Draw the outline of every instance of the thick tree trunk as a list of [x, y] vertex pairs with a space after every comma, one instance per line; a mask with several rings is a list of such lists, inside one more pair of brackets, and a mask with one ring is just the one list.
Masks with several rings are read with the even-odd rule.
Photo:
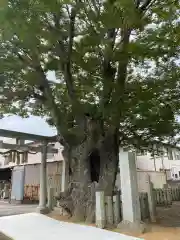
[[118, 149], [117, 137], [115, 133], [114, 135], [110, 135], [106, 138], [101, 146], [100, 151], [100, 160], [101, 158], [100, 165], [100, 173], [98, 185], [99, 190], [103, 190], [105, 193], [105, 194], [109, 196], [112, 195], [114, 190], [117, 172], [118, 168], [118, 164], [119, 160], [118, 153], [119, 153]]
[[73, 220], [91, 222], [95, 221], [95, 193], [96, 189], [105, 191], [105, 195], [111, 195], [114, 189], [115, 182], [118, 164], [118, 156], [117, 139], [114, 135], [110, 135], [102, 142], [100, 147], [97, 151], [96, 145], [91, 140], [87, 140], [77, 147], [70, 150], [66, 151], [66, 158], [69, 163], [69, 186], [68, 190], [64, 196], [61, 193], [60, 198], [60, 205], [66, 209], [72, 216]]
[[69, 164], [67, 166], [69, 165], [69, 179], [68, 190], [65, 194], [65, 196], [60, 196], [60, 200], [62, 200], [62, 206], [66, 208], [71, 215], [74, 221], [75, 220], [80, 221], [84, 221], [86, 217], [86, 204], [91, 195], [89, 191], [90, 185], [91, 185], [90, 170], [90, 164], [88, 160], [88, 157], [92, 151], [93, 147], [92, 141], [88, 139], [78, 146], [74, 147], [71, 149], [65, 149], [64, 152], [64, 157]]

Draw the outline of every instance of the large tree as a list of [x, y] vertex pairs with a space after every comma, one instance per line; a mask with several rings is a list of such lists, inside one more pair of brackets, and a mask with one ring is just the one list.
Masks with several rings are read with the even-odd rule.
[[[114, 187], [118, 165], [118, 150], [120, 145], [146, 146], [155, 141], [172, 140], [180, 129], [175, 117], [179, 110], [179, 73], [178, 64], [180, 40], [179, 1], [165, 0], [70, 0], [38, 0], [34, 1], [26, 0], [3, 0], [0, 6], [0, 69], [1, 113], [14, 113], [24, 115], [28, 112], [49, 117], [49, 122], [56, 126], [59, 136], [59, 140], [64, 147], [64, 158], [69, 170], [69, 187], [66, 196], [69, 202], [66, 207], [74, 217], [82, 220], [91, 214], [94, 207], [93, 201], [94, 195], [90, 188], [93, 181], [97, 182], [97, 188], [102, 189], [108, 194], [112, 194]], [[51, 79], [47, 76], [51, 70], [57, 77]]]

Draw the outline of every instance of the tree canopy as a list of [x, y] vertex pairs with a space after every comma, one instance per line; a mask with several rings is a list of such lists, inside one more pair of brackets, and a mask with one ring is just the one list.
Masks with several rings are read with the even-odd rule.
[[[180, 4], [178, 0], [87, 0], [38, 0], [34, 1], [26, 0], [5, 0], [0, 3], [0, 106], [0, 114], [9, 113], [19, 114], [24, 116], [28, 113], [48, 116], [51, 124], [55, 125], [65, 141], [74, 144], [77, 136], [81, 139], [85, 132], [81, 119], [91, 119], [98, 121], [100, 130], [105, 134], [107, 129], [119, 129], [120, 139], [128, 144], [143, 145], [148, 141], [168, 139], [169, 142], [179, 131], [179, 125], [176, 120], [180, 108], [179, 75], [180, 26], [179, 15]], [[51, 78], [49, 73], [53, 73], [56, 77]]]

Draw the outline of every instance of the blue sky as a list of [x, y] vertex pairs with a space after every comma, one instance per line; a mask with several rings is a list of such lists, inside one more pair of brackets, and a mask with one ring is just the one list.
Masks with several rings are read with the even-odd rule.
[[56, 134], [56, 129], [53, 128], [49, 126], [45, 120], [43, 118], [35, 116], [31, 116], [28, 118], [24, 118], [24, 119], [18, 116], [8, 116], [1, 119], [0, 120], [0, 129], [4, 129], [17, 131], [22, 132], [31, 133], [39, 135], [48, 136], [52, 136]]
[[[2, 119], [0, 119], [0, 129], [14, 130], [15, 131], [30, 133], [38, 135], [48, 136], [52, 136], [56, 134], [57, 132], [55, 128], [50, 127], [44, 119], [40, 117], [35, 116], [31, 116], [28, 118], [24, 118], [24, 119], [18, 116], [14, 115], [15, 116], [9, 116], [5, 117]], [[55, 72], [53, 71], [49, 71], [47, 74], [47, 78], [51, 81], [55, 81], [56, 79]]]

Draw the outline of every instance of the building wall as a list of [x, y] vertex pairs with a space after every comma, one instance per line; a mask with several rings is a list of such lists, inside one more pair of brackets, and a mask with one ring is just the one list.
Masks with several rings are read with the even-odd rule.
[[[56, 154], [47, 154], [47, 161], [50, 162], [58, 161], [62, 161], [63, 159], [62, 153], [63, 147], [64, 146], [60, 145], [61, 144], [57, 142], [56, 144], [55, 142], [54, 148], [58, 149], [58, 153]], [[28, 164], [33, 164], [42, 162], [41, 161], [41, 153], [36, 153], [38, 154], [28, 154]]]
[[[151, 176], [150, 177], [151, 182], [153, 183], [153, 187], [156, 188], [162, 188], [165, 186], [163, 185], [167, 183], [166, 173], [164, 172], [145, 171], [144, 171], [137, 170], [137, 176], [138, 188], [139, 192], [147, 192], [147, 185], [146, 181], [147, 179], [147, 175]], [[120, 173], [117, 174], [116, 185], [119, 190], [121, 188]]]
[[[50, 184], [55, 190], [55, 192], [59, 193], [61, 189], [62, 168], [62, 161], [60, 162], [48, 162], [47, 165], [47, 176], [48, 185]], [[25, 178], [24, 185], [39, 185], [40, 183], [40, 164], [27, 164], [29, 165], [25, 165]]]
[[[9, 166], [9, 162], [6, 162], [6, 160], [3, 155], [0, 154], [0, 167], [3, 167], [1, 168]], [[2, 141], [6, 143], [15, 144], [16, 142], [16, 140], [14, 139], [9, 138], [5, 138], [2, 137], [1, 136], [0, 141]], [[1, 149], [0, 150], [1, 152], [5, 152], [9, 150]]]
[[155, 159], [151, 157], [152, 156], [148, 153], [147, 155], [141, 156], [137, 156], [136, 164], [137, 168], [137, 169], [141, 170], [150, 171], [159, 171], [164, 169], [169, 170], [170, 170], [170, 175], [173, 180], [180, 180], [180, 160], [176, 160], [174, 159], [170, 160], [166, 157], [155, 157]]
[[167, 183], [166, 177], [166, 173], [164, 172], [145, 171], [137, 171], [138, 187], [140, 192], [146, 191], [145, 192], [147, 191], [144, 190], [148, 189], [146, 187], [146, 183], [147, 175], [151, 176], [150, 177], [151, 182], [153, 183], [153, 187], [156, 188], [162, 188], [165, 186], [163, 185]]
[[137, 159], [136, 164], [137, 168], [143, 170], [156, 171], [160, 171], [160, 169], [170, 169], [174, 166], [180, 166], [180, 160], [168, 160], [167, 157], [155, 157], [155, 159], [153, 158], [148, 154], [149, 155], [141, 156], [137, 156]]

